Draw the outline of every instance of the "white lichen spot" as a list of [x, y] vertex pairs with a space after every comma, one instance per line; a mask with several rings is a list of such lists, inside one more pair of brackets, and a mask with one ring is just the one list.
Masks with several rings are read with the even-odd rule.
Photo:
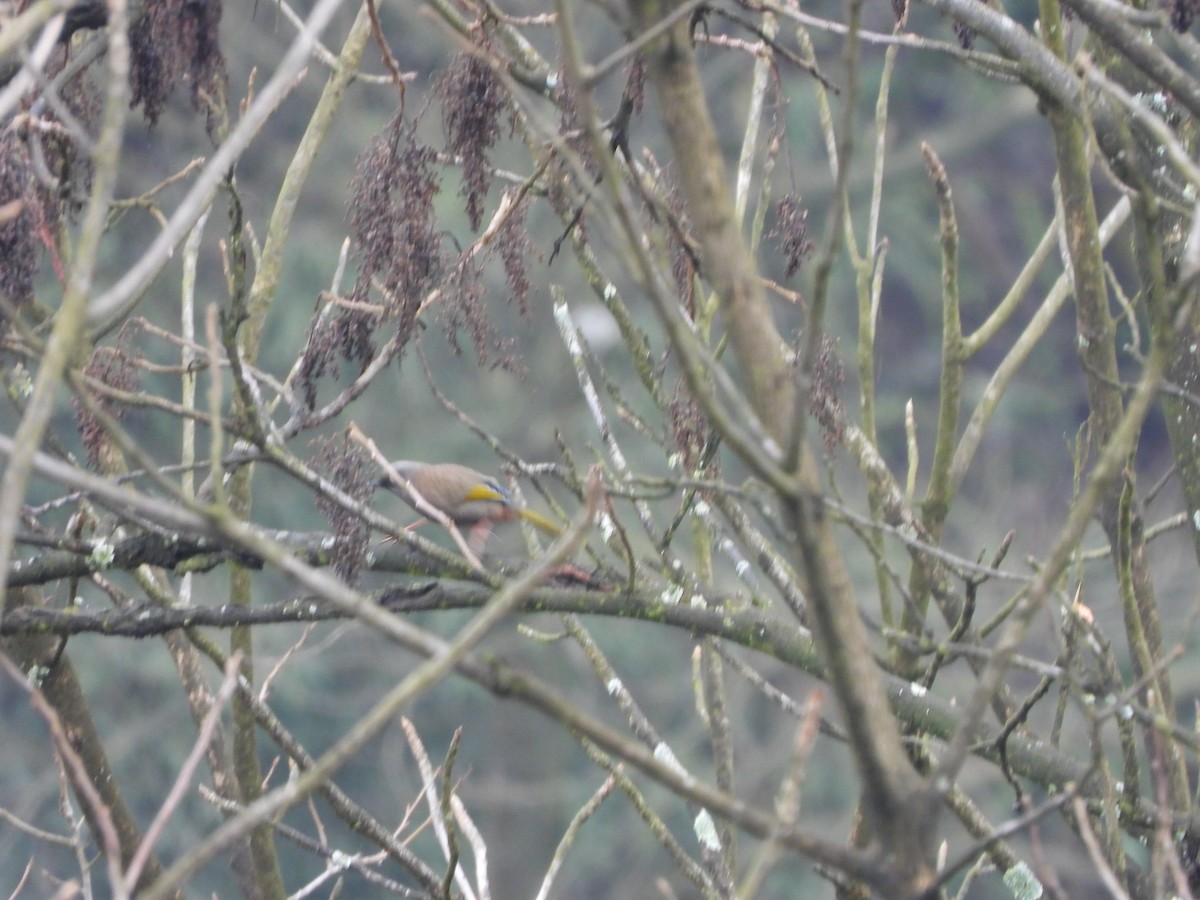
[[610, 515], [606, 512], [601, 512], [598, 516], [597, 523], [601, 533], [605, 541], [611, 540], [614, 536], [616, 532], [615, 525]]
[[561, 82], [557, 74], [553, 73], [547, 74], [545, 82], [547, 90], [551, 92], [557, 91], [558, 87], [560, 86]]
[[719, 836], [713, 817], [707, 810], [701, 809], [694, 821], [694, 830], [698, 841], [701, 846], [713, 853], [719, 852], [721, 848]]
[[927, 693], [927, 689], [921, 684], [911, 681], [909, 687], [914, 697], [924, 697]]
[[39, 689], [49, 673], [49, 667], [40, 665], [33, 665], [27, 673], [27, 679], [30, 685]]
[[102, 539], [93, 548], [88, 557], [88, 562], [89, 568], [93, 571], [104, 571], [112, 564], [115, 558], [115, 549], [112, 545]]
[[692, 595], [690, 603], [690, 607], [703, 610], [707, 608], [707, 601], [703, 594], [697, 593]]
[[572, 357], [577, 358], [582, 355], [582, 348], [570, 317], [566, 303], [560, 301], [553, 304], [553, 314], [561, 336], [568, 352]]
[[1160, 113], [1166, 113], [1168, 110], [1167, 98], [1163, 91], [1156, 91], [1150, 94], [1140, 94], [1138, 99], [1142, 102], [1149, 108]]
[[1087, 337], [1081, 334], [1077, 337], [1077, 345], [1079, 349], [1086, 349], [1091, 345]]
[[1134, 711], [1131, 705], [1125, 704], [1119, 708], [1118, 714], [1122, 721], [1128, 721], [1132, 719], [1134, 715]]
[[695, 503], [694, 507], [696, 514], [703, 517], [709, 515], [711, 511], [711, 508], [708, 503], [702, 500], [700, 500]]
[[607, 301], [611, 301], [617, 297], [617, 291], [614, 285], [610, 282], [605, 284], [603, 291], [603, 298]]
[[653, 754], [654, 758], [676, 774], [682, 777], [687, 777], [687, 772], [667, 744], [661, 742], [654, 747]]
[[1027, 864], [1020, 862], [1003, 873], [1003, 881], [1012, 893], [1016, 900], [1036, 900], [1043, 896], [1044, 888]]
[[21, 400], [28, 400], [32, 394], [33, 388], [33, 383], [28, 371], [23, 365], [19, 364], [12, 371], [11, 379], [12, 379], [13, 388]]
[[610, 696], [618, 696], [623, 690], [623, 686], [621, 680], [616, 677], [612, 677], [606, 682], [605, 689]]
[[309, 614], [315, 616], [319, 613], [319, 608], [316, 603], [312, 603], [309, 607]]
[[1192, 521], [1193, 527], [1196, 531], [1200, 532], [1200, 510], [1198, 510], [1193, 512], [1192, 517]]
[[664, 605], [673, 606], [677, 606], [681, 602], [684, 592], [682, 586], [675, 584], [671, 584], [664, 589], [660, 596], [660, 600]]
[[342, 851], [333, 850], [328, 859], [328, 866], [335, 871], [342, 871], [349, 868], [354, 861], [355, 857]]
[[679, 452], [670, 453], [667, 459], [668, 466], [673, 470], [678, 470], [682, 464], [682, 456]]
[[751, 568], [750, 563], [744, 559], [738, 562], [735, 567], [736, 575], [740, 578], [745, 578]]

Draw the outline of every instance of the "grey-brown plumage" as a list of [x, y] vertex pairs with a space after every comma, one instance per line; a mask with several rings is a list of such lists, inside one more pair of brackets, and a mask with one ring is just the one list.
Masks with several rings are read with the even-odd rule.
[[[409, 460], [400, 460], [390, 464], [398, 476], [406, 480], [429, 505], [442, 512], [458, 525], [472, 525], [483, 522], [506, 521], [517, 517], [507, 492], [496, 480], [465, 466], [453, 463], [430, 464]], [[418, 511], [422, 512], [405, 484], [385, 475], [378, 483], [398, 495]]]

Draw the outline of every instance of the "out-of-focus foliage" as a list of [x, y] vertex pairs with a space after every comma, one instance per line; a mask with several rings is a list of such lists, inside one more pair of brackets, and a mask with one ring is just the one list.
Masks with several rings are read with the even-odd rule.
[[[1194, 128], [1200, 84], [1188, 2], [1155, 11], [1088, 0], [1022, 2], [668, 4], [314, 3], [313, 7], [168, 0], [125, 6], [6, 4], [0, 12], [0, 456], [2, 460], [0, 650], [15, 668], [0, 677], [0, 893], [46, 897], [72, 879], [105, 894], [429, 896], [1013, 896], [1181, 896], [1196, 889], [1194, 636], [1198, 457]], [[487, 504], [495, 532], [483, 543], [457, 508], [415, 511], [375, 488], [391, 458], [454, 462], [478, 468], [461, 501]], [[553, 522], [562, 540], [515, 522], [525, 508]], [[224, 667], [232, 655], [247, 679], [240, 694]]]

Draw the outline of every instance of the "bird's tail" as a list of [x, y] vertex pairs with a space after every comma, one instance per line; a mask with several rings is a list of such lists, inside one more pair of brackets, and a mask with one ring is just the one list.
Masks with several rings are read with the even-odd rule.
[[543, 532], [557, 536], [562, 533], [562, 528], [546, 517], [532, 510], [526, 509], [520, 509], [517, 514]]

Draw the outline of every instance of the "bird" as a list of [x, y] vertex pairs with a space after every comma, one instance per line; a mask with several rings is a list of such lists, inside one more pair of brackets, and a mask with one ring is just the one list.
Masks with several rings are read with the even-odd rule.
[[390, 471], [378, 480], [377, 486], [386, 488], [399, 496], [419, 513], [426, 513], [413, 491], [427, 504], [446, 515], [455, 525], [468, 527], [468, 544], [474, 552], [480, 552], [490, 533], [492, 524], [522, 518], [547, 533], [559, 534], [561, 529], [546, 517], [531, 510], [519, 509], [513, 505], [509, 492], [496, 480], [464, 465], [453, 463], [428, 463], [410, 460], [399, 460], [389, 463], [393, 472], [403, 480], [398, 482]]

